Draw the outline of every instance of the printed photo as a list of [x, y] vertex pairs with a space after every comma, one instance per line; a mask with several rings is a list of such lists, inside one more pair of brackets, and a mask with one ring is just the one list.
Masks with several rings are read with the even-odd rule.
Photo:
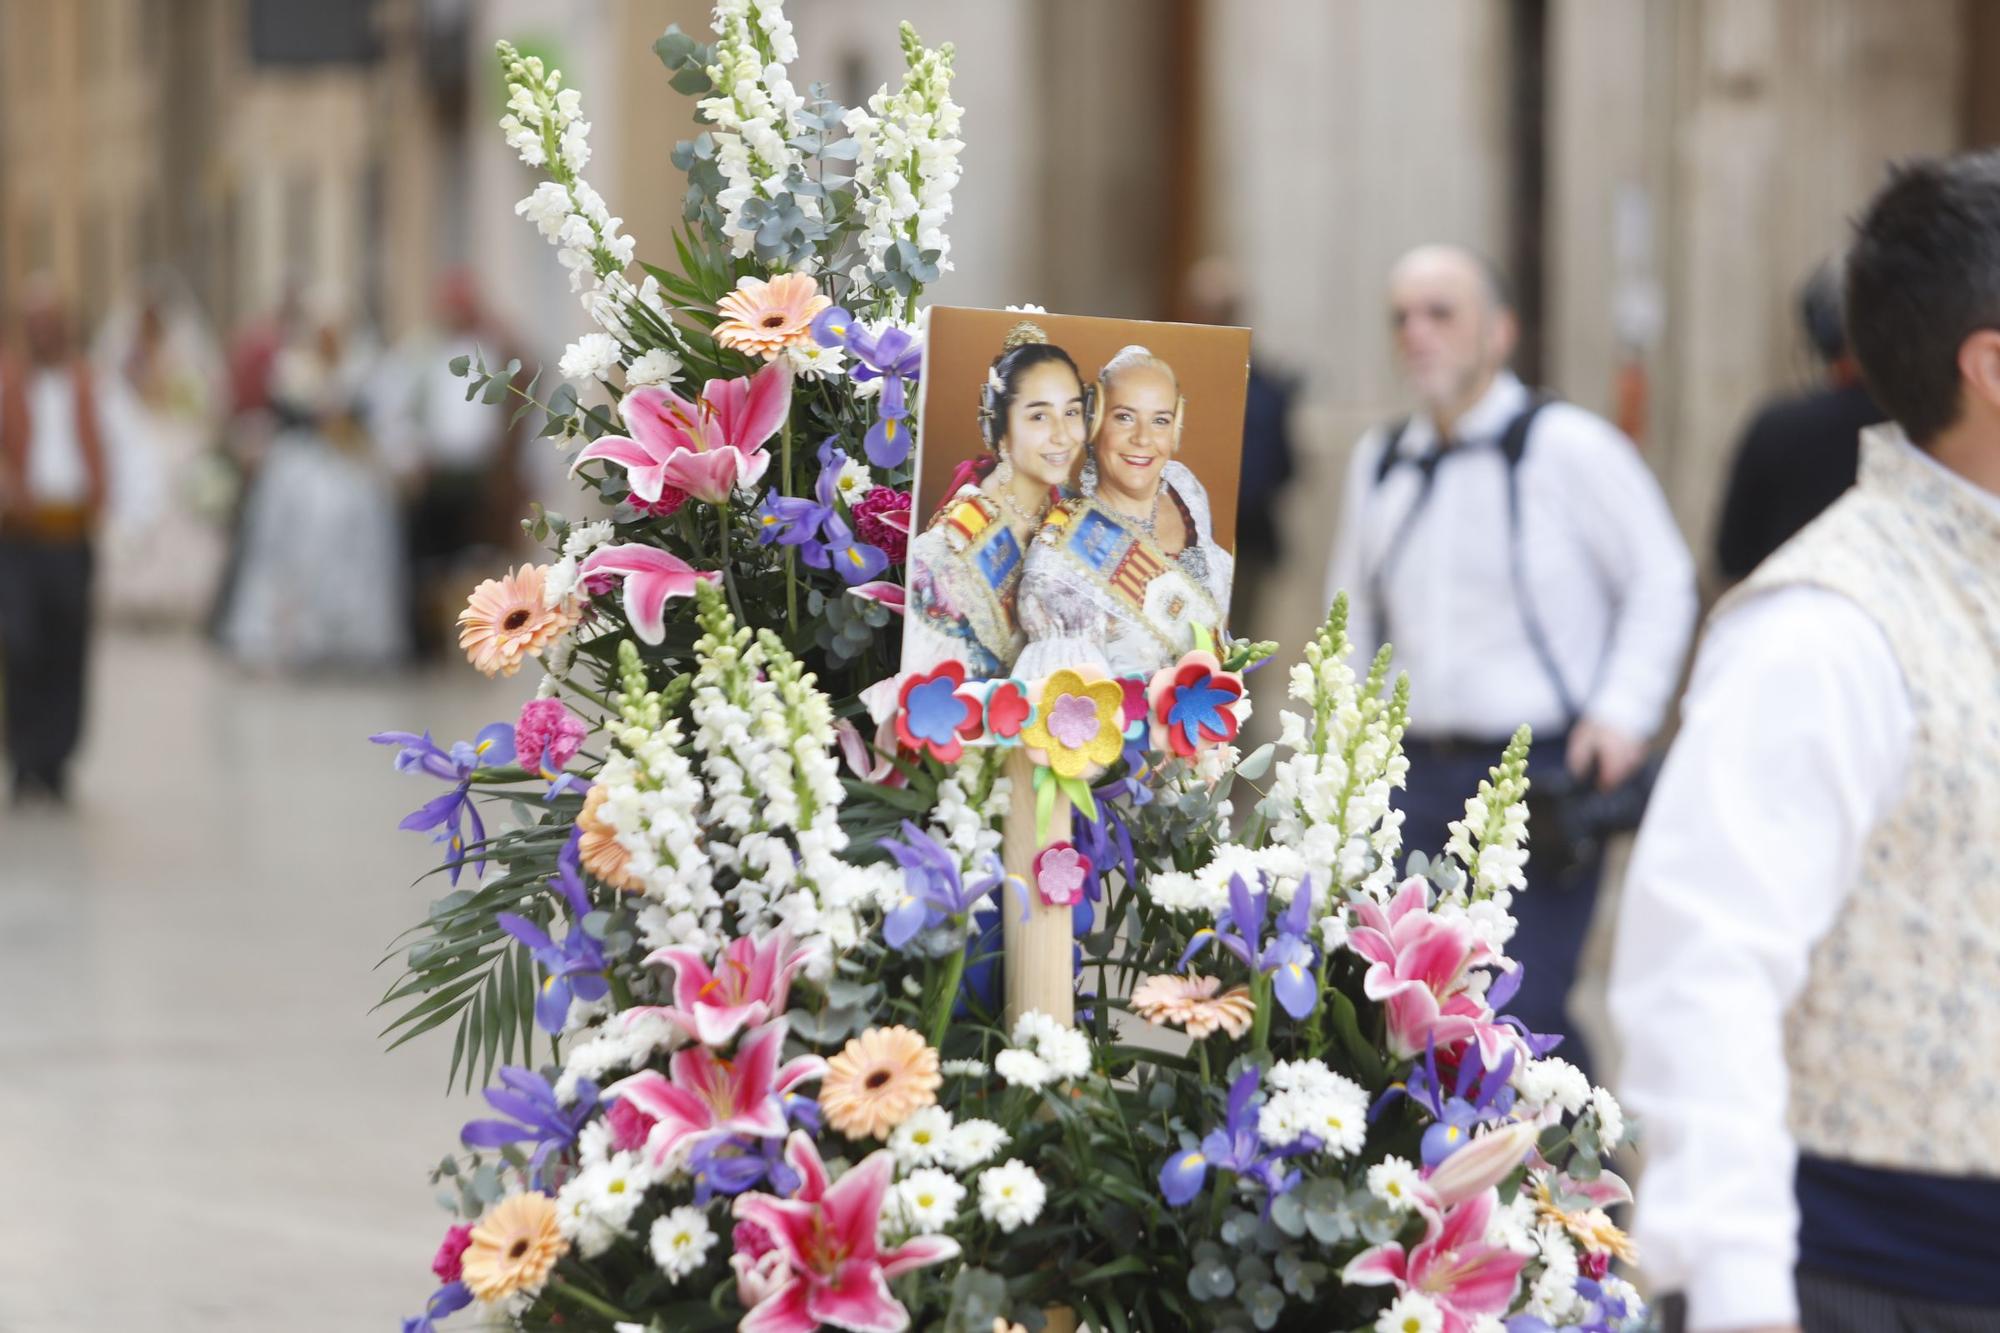
[[943, 307], [931, 310], [923, 371], [913, 536], [908, 557], [904, 671], [930, 670], [946, 660], [961, 662], [969, 679], [1041, 677], [1064, 667], [1095, 668], [1117, 675], [1150, 674], [1189, 651], [1201, 630], [1218, 635], [1228, 624], [1249, 345], [1248, 329]]

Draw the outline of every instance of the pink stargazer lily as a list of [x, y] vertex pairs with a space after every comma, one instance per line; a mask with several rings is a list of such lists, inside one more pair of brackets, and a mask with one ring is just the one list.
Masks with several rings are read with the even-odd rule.
[[1394, 1242], [1373, 1247], [1352, 1259], [1341, 1275], [1347, 1285], [1393, 1285], [1401, 1292], [1418, 1291], [1434, 1299], [1443, 1316], [1442, 1333], [1469, 1333], [1476, 1316], [1506, 1314], [1528, 1257], [1485, 1239], [1498, 1199], [1497, 1191], [1489, 1188], [1440, 1214], [1420, 1197], [1418, 1201], [1428, 1227], [1424, 1239], [1410, 1249]]
[[647, 503], [657, 502], [666, 486], [710, 503], [725, 504], [738, 486], [753, 486], [769, 467], [770, 457], [763, 447], [785, 421], [790, 405], [792, 374], [789, 363], [780, 358], [748, 378], [708, 381], [698, 403], [684, 399], [662, 386], [646, 386], [628, 391], [618, 406], [629, 436], [603, 435], [578, 453], [573, 467], [600, 458], [624, 467], [634, 497]]
[[1450, 1208], [1496, 1186], [1517, 1168], [1534, 1148], [1539, 1130], [1535, 1123], [1516, 1121], [1494, 1128], [1459, 1148], [1426, 1175], [1424, 1182], [1441, 1208]]
[[945, 1236], [917, 1236], [892, 1249], [882, 1250], [878, 1238], [880, 1215], [894, 1172], [894, 1156], [885, 1149], [873, 1153], [829, 1186], [824, 1166], [810, 1137], [801, 1131], [792, 1134], [786, 1145], [787, 1163], [801, 1176], [801, 1188], [788, 1200], [765, 1194], [744, 1194], [734, 1203], [735, 1218], [763, 1229], [783, 1261], [774, 1263], [767, 1254], [751, 1290], [765, 1294], [737, 1326], [742, 1333], [807, 1333], [824, 1325], [865, 1333], [900, 1333], [909, 1326], [909, 1311], [891, 1295], [887, 1281], [909, 1271], [949, 1260], [959, 1253], [959, 1244]]
[[791, 979], [807, 959], [806, 951], [794, 949], [789, 936], [781, 930], [760, 941], [745, 937], [732, 940], [713, 969], [698, 950], [676, 947], [658, 948], [645, 961], [672, 966], [675, 971], [674, 1005], [654, 1011], [708, 1047], [723, 1047], [745, 1028], [759, 1025], [784, 1012]]
[[656, 1168], [710, 1137], [742, 1134], [762, 1138], [783, 1137], [787, 1128], [782, 1099], [794, 1086], [824, 1073], [825, 1062], [817, 1056], [803, 1056], [779, 1067], [779, 1057], [789, 1027], [783, 1018], [750, 1032], [732, 1060], [724, 1060], [708, 1047], [687, 1047], [671, 1057], [669, 1077], [648, 1069], [620, 1081], [604, 1091], [604, 1098], [626, 1101], [655, 1120], [644, 1150]]
[[1407, 1059], [1423, 1054], [1428, 1040], [1441, 1050], [1470, 1037], [1480, 1037], [1482, 1049], [1494, 1039], [1489, 1008], [1467, 993], [1470, 969], [1491, 960], [1491, 950], [1476, 938], [1467, 922], [1446, 920], [1428, 911], [1425, 881], [1414, 877], [1402, 886], [1385, 910], [1369, 902], [1356, 907], [1358, 923], [1350, 934], [1350, 947], [1371, 963], [1364, 979], [1364, 993], [1384, 1004], [1390, 1045], [1394, 1054]]
[[659, 644], [664, 638], [665, 603], [670, 599], [693, 596], [697, 581], [717, 582], [719, 573], [699, 571], [669, 552], [640, 543], [600, 547], [586, 558], [578, 570], [582, 577], [598, 574], [623, 576], [622, 602], [635, 632], [648, 644]]
[[874, 580], [848, 589], [849, 594], [861, 599], [882, 604], [899, 616], [906, 614], [906, 592], [903, 585], [894, 581]]

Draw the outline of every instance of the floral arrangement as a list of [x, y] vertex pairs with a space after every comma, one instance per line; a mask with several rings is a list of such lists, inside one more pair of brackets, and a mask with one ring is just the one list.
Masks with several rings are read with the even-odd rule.
[[[950, 46], [928, 50], [903, 26], [904, 83], [848, 111], [790, 80], [796, 49], [779, 0], [723, 0], [709, 45], [671, 29], [655, 48], [706, 127], [674, 157], [690, 182], [676, 270], [633, 267], [633, 244], [586, 180], [589, 123], [558, 73], [502, 44], [509, 144], [546, 177], [517, 208], [554, 243], [590, 318], [548, 400], [470, 359], [470, 393], [521, 394], [603, 514], [573, 518], [537, 509], [524, 525], [550, 555], [475, 588], [460, 619], [467, 659], [488, 676], [541, 666], [535, 697], [467, 743], [385, 731], [398, 771], [445, 785], [402, 825], [437, 838], [450, 887], [396, 951], [405, 971], [386, 996], [395, 1043], [453, 1024], [448, 1083], [483, 1087], [486, 1106], [432, 1175], [455, 1218], [431, 1263], [439, 1284], [404, 1333], [481, 1315], [509, 1327], [599, 1330], [1031, 1330], [1083, 1321], [1095, 1329], [1617, 1330], [1643, 1319], [1633, 1292], [1609, 1270], [1631, 1247], [1603, 1210], [1627, 1195], [1603, 1161], [1626, 1134], [1617, 1105], [1505, 1011], [1523, 977], [1504, 954], [1524, 876], [1526, 731], [1510, 745], [1436, 861], [1403, 850], [1395, 808], [1409, 698], [1382, 656], [1357, 677], [1339, 602], [1293, 673], [1280, 743], [1242, 756], [1243, 676], [1271, 646], [1210, 643], [1146, 681], [1062, 670], [1044, 680], [973, 683], [954, 668], [895, 676], [924, 286], [943, 268], [958, 145]], [[1049, 1010], [1010, 1004], [1000, 980], [1011, 926], [1055, 913], [1072, 985]], [[1037, 825], [1029, 864], [1000, 855], [1022, 817]]]

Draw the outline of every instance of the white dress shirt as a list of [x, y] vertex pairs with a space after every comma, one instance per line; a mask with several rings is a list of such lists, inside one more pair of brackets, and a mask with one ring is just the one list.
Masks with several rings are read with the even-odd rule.
[[30, 425], [30, 439], [27, 451], [26, 493], [31, 503], [55, 506], [82, 504], [88, 497], [90, 479], [77, 419], [78, 387], [74, 372], [68, 367], [35, 370], [28, 382]]
[[[1520, 379], [1505, 371], [1457, 425], [1457, 442], [1438, 465], [1430, 494], [1402, 537], [1397, 536], [1422, 486], [1415, 462], [1400, 463], [1376, 483], [1387, 431], [1377, 428], [1358, 442], [1349, 470], [1327, 592], [1347, 591], [1356, 655], [1373, 655], [1377, 624], [1395, 645], [1394, 669], [1410, 673], [1415, 734], [1503, 739], [1524, 721], [1546, 737], [1569, 721], [1525, 630], [1511, 572], [1506, 468], [1498, 438], [1530, 398]], [[1677, 681], [1698, 611], [1693, 562], [1655, 479], [1630, 441], [1608, 422], [1574, 405], [1556, 402], [1535, 418], [1518, 472], [1524, 569], [1535, 611], [1572, 699], [1585, 716], [1641, 739], [1657, 732]], [[1411, 419], [1398, 444], [1399, 456], [1413, 461], [1434, 447], [1434, 423], [1421, 414]], [[1377, 575], [1393, 543], [1398, 551], [1379, 585], [1383, 606], [1377, 608]]]
[[[1624, 1049], [1619, 1093], [1643, 1124], [1648, 1151], [1634, 1228], [1644, 1266], [1656, 1289], [1685, 1291], [1690, 1329], [1715, 1330], [1794, 1322], [1798, 1214], [1794, 1194], [1795, 1145], [1788, 1131], [1784, 1015], [1806, 981], [1812, 951], [1840, 913], [1871, 832], [1900, 794], [1916, 724], [1906, 685], [1884, 632], [1852, 601], [1829, 590], [1794, 585], [1754, 596], [1718, 618], [1707, 633], [1683, 707], [1683, 725], [1652, 798], [1626, 877], [1608, 1003]], [[1998, 509], [2000, 498], [1962, 483]]]

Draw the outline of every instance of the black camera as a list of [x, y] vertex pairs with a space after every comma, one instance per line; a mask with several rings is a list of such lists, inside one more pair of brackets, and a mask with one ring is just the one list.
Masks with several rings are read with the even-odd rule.
[[1565, 769], [1553, 775], [1535, 777], [1527, 798], [1531, 846], [1538, 890], [1560, 887], [1578, 868], [1597, 863], [1609, 838], [1638, 828], [1664, 759], [1654, 754], [1620, 785], [1605, 791], [1598, 788], [1594, 771], [1579, 776]]

